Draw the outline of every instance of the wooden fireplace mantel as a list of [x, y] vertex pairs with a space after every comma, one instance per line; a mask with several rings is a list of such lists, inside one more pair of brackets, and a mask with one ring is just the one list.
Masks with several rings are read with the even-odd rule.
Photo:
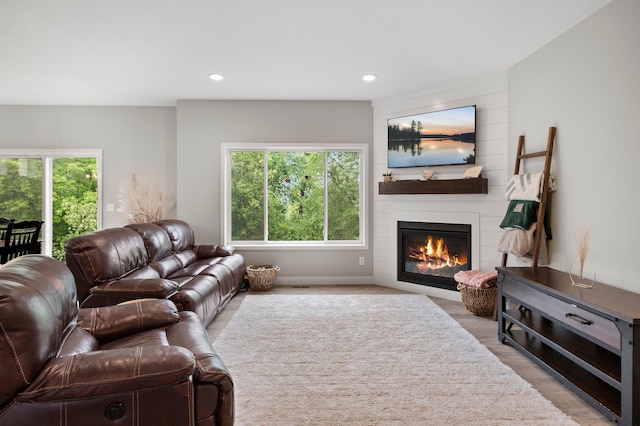
[[389, 195], [398, 194], [488, 194], [488, 178], [478, 178], [451, 179], [413, 180], [401, 180], [389, 182], [379, 182], [379, 194], [385, 194]]

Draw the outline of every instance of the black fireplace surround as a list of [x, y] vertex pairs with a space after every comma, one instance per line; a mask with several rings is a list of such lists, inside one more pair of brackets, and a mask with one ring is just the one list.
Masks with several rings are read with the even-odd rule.
[[416, 222], [398, 221], [397, 236], [398, 245], [397, 256], [398, 280], [423, 285], [457, 291], [457, 285], [453, 277], [458, 271], [471, 269], [471, 225], [466, 224]]

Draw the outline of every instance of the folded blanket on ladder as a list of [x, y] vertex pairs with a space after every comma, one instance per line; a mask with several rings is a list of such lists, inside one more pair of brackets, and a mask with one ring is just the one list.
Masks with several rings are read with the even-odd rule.
[[[528, 230], [516, 229], [509, 229], [504, 232], [498, 244], [498, 252], [513, 254], [521, 261], [526, 261], [527, 258], [530, 258], [534, 248], [535, 239], [536, 223], [532, 223]], [[548, 264], [548, 252], [545, 231], [543, 227], [542, 233], [539, 257], [541, 264]]]
[[503, 229], [522, 229], [527, 230], [530, 228], [531, 224], [537, 221], [537, 217], [539, 202], [534, 201], [514, 200], [510, 200], [506, 214], [499, 226]]
[[506, 194], [508, 200], [515, 200], [540, 201], [542, 193], [541, 189], [543, 172], [538, 173], [518, 174], [511, 177], [507, 185]]

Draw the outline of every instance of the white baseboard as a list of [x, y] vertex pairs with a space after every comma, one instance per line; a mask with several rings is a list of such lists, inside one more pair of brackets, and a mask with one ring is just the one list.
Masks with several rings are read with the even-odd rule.
[[359, 276], [357, 277], [277, 277], [276, 280], [275, 285], [279, 285], [296, 286], [300, 285], [304, 286], [309, 285], [373, 285], [374, 281], [374, 276]]
[[[277, 277], [274, 285], [291, 286], [329, 285], [374, 285], [374, 277], [372, 276], [362, 276], [358, 277]], [[461, 301], [461, 297], [459, 292], [427, 286], [402, 282], [398, 282], [386, 284], [375, 284], [382, 286], [425, 295], [456, 301]]]

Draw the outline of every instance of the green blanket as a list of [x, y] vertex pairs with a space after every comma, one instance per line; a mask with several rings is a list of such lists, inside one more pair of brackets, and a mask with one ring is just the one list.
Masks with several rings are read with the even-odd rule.
[[[521, 229], [528, 230], [538, 219], [538, 205], [541, 204], [536, 201], [513, 200], [509, 202], [509, 206], [507, 209], [507, 213], [500, 224], [500, 228], [505, 229]], [[547, 237], [547, 241], [551, 239], [551, 225], [549, 222], [549, 217], [551, 202], [551, 200], [547, 200], [547, 207], [544, 216], [544, 231]]]
[[500, 225], [501, 228], [506, 229], [520, 229], [527, 230], [530, 228], [531, 224], [537, 222], [537, 214], [539, 203], [534, 201], [511, 200], [506, 214]]

